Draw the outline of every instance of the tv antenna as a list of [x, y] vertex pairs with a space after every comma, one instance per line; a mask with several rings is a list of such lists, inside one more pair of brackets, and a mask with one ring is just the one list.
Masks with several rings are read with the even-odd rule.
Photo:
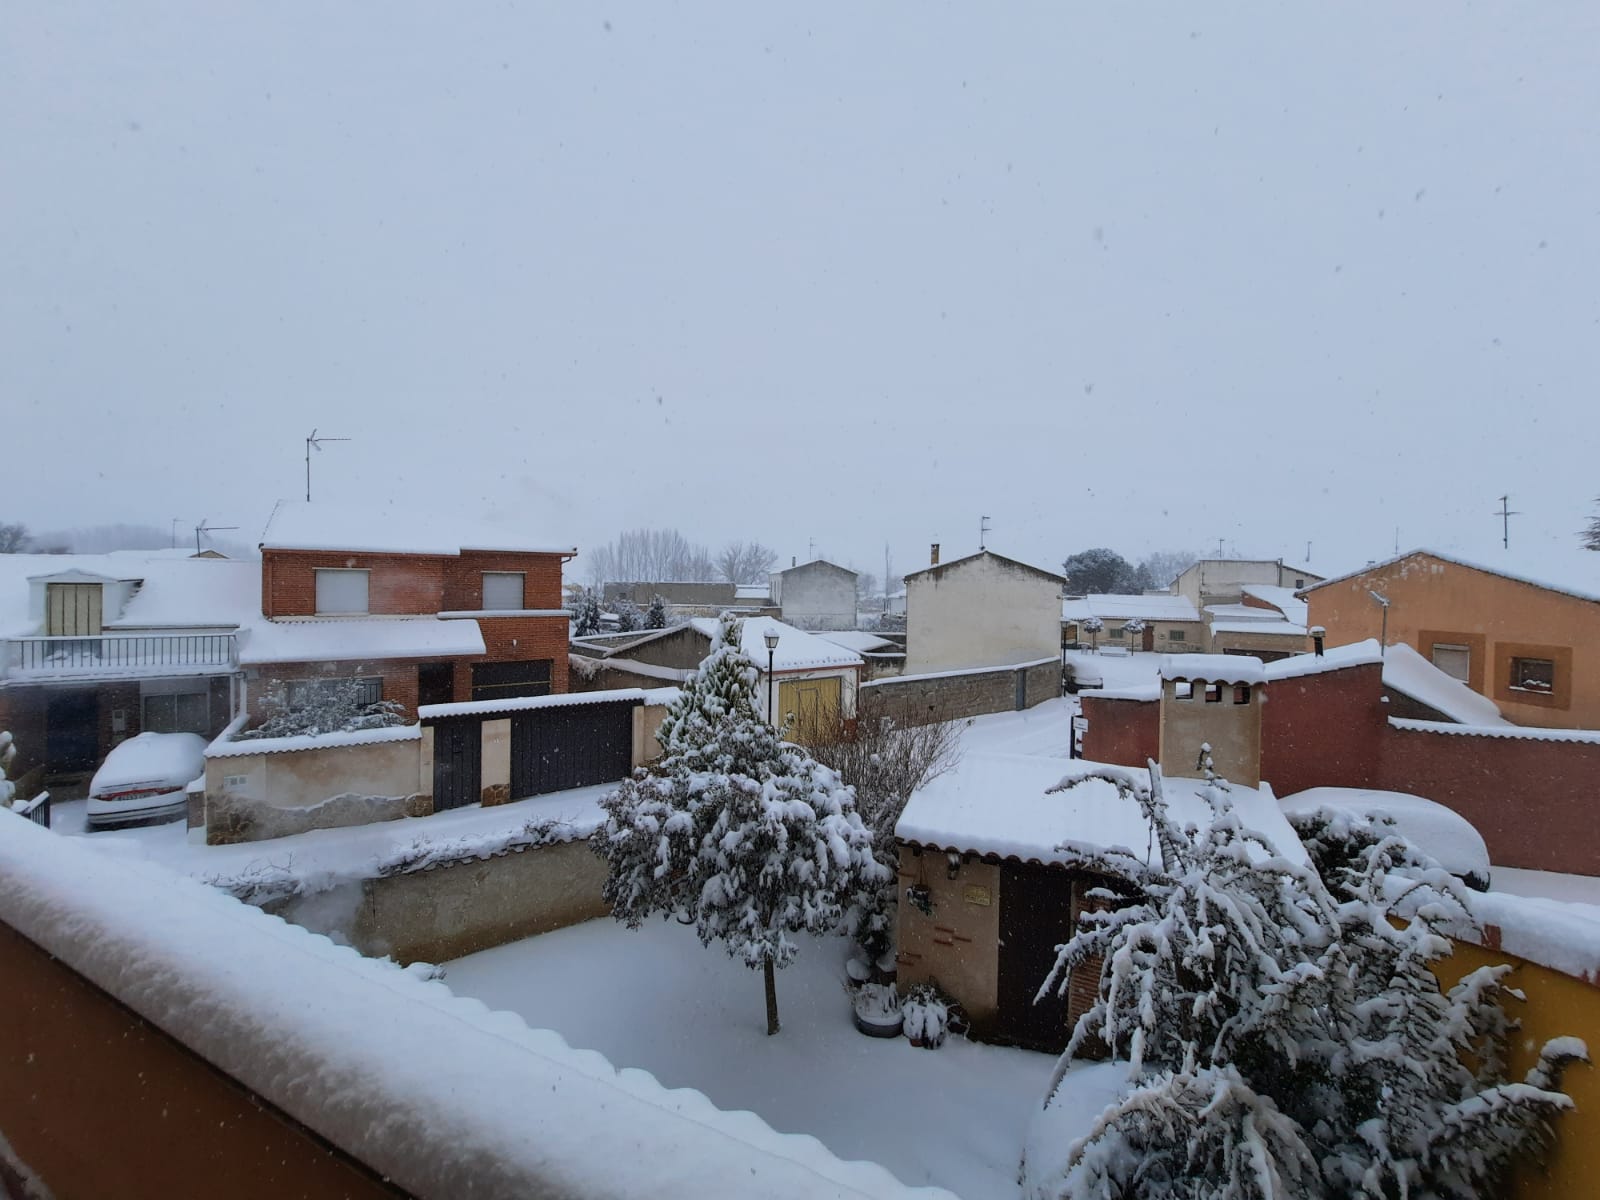
[[986, 549], [986, 534], [991, 531], [992, 527], [989, 523], [991, 519], [987, 516], [980, 516], [980, 553]]
[[1503, 548], [1509, 549], [1509, 516], [1523, 514], [1509, 509], [1509, 495], [1501, 496], [1501, 509], [1492, 514], [1502, 517], [1503, 529]]
[[311, 497], [311, 450], [315, 448], [320, 451], [324, 442], [346, 442], [353, 439], [345, 437], [318, 436], [318, 430], [314, 428], [312, 434], [305, 439], [306, 445], [305, 457], [306, 469], [306, 500], [309, 504]]
[[201, 523], [195, 527], [195, 540], [197, 557], [202, 551], [201, 542], [202, 535], [218, 531], [232, 531], [240, 528], [235, 526], [210, 526], [207, 519], [203, 519]]

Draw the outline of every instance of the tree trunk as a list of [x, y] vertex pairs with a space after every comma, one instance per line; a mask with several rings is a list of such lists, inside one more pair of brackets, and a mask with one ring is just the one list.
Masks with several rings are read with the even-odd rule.
[[776, 1034], [780, 1029], [775, 982], [775, 973], [772, 961], [768, 958], [763, 965], [767, 1020], [767, 1032], [769, 1036]]

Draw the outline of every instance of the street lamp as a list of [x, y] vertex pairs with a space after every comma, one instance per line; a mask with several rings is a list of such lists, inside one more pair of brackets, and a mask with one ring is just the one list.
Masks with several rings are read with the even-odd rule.
[[768, 688], [768, 720], [776, 728], [776, 725], [773, 697], [773, 672], [776, 648], [779, 642], [779, 633], [775, 630], [768, 630], [764, 635], [764, 640], [769, 656], [769, 663], [767, 676]]

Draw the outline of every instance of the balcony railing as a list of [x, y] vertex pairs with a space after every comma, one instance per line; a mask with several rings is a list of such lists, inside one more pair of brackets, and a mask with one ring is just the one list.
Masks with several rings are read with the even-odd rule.
[[86, 677], [115, 675], [130, 676], [173, 673], [200, 674], [232, 670], [237, 666], [236, 637], [232, 633], [210, 634], [109, 635], [82, 637], [28, 637], [9, 639], [4, 644], [4, 672], [8, 677], [53, 678]]

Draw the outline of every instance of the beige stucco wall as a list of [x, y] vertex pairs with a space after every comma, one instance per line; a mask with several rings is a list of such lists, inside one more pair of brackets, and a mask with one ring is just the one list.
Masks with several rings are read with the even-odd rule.
[[[1406, 643], [1430, 659], [1434, 641], [1468, 645], [1472, 652], [1470, 687], [1494, 700], [1513, 723], [1546, 728], [1600, 728], [1600, 604], [1450, 562], [1419, 552], [1399, 561], [1308, 592], [1309, 624], [1325, 626], [1329, 646], [1380, 637], [1383, 611], [1368, 592], [1374, 590], [1389, 600], [1387, 637], [1391, 643]], [[1557, 664], [1557, 691], [1548, 696], [1511, 689], [1510, 666], [1512, 655], [1549, 658]]]
[[667, 711], [667, 705], [638, 705], [633, 710], [633, 737], [632, 766], [637, 767], [653, 761], [661, 756], [662, 750], [657, 734]]
[[486, 805], [504, 804], [510, 800], [511, 766], [511, 722], [509, 718], [482, 721], [481, 733], [481, 767], [480, 784], [482, 803]]
[[586, 840], [529, 849], [520, 853], [366, 881], [364, 899], [356, 914], [351, 940], [365, 954], [392, 956], [403, 963], [420, 960], [439, 962], [608, 914], [609, 910], [600, 893], [606, 876], [605, 863], [592, 853]]
[[904, 674], [1021, 663], [1060, 654], [1061, 582], [988, 554], [951, 563], [941, 570], [907, 577], [907, 653]]
[[[1183, 653], [1202, 652], [1207, 644], [1204, 622], [1197, 621], [1162, 621], [1146, 622], [1155, 631], [1153, 652]], [[1105, 626], [1098, 634], [1092, 635], [1073, 624], [1069, 627], [1077, 630], [1077, 640], [1084, 642], [1097, 642], [1101, 645], [1128, 645], [1128, 636], [1121, 629], [1122, 621], [1105, 621]], [[1134, 648], [1142, 646], [1143, 632], [1134, 635]]]
[[281, 808], [308, 807], [338, 794], [351, 793], [376, 796], [408, 796], [418, 792], [421, 738], [370, 744], [210, 758], [206, 759], [206, 787], [208, 796], [226, 796]]
[[1309, 636], [1265, 633], [1248, 633], [1225, 631], [1212, 634], [1211, 653], [1223, 653], [1229, 650], [1259, 651], [1289, 655], [1309, 652], [1312, 648]]
[[1159, 762], [1164, 773], [1175, 777], [1202, 778], [1205, 773], [1198, 767], [1202, 745], [1209, 742], [1214, 771], [1232, 782], [1255, 788], [1260, 782], [1262, 687], [1251, 687], [1248, 703], [1235, 704], [1233, 685], [1222, 684], [1219, 701], [1207, 703], [1204, 698], [1205, 684], [1195, 681], [1190, 699], [1176, 698], [1177, 681], [1163, 681], [1160, 708]]
[[[998, 957], [1001, 872], [997, 864], [978, 862], [963, 863], [955, 880], [947, 879], [947, 854], [925, 849], [919, 856], [911, 846], [900, 846], [897, 918], [897, 981], [902, 991], [917, 982], [934, 981], [962, 1002], [975, 1025], [992, 1021], [998, 1008]], [[926, 916], [905, 898], [906, 888], [921, 882], [930, 888], [933, 912]]]

